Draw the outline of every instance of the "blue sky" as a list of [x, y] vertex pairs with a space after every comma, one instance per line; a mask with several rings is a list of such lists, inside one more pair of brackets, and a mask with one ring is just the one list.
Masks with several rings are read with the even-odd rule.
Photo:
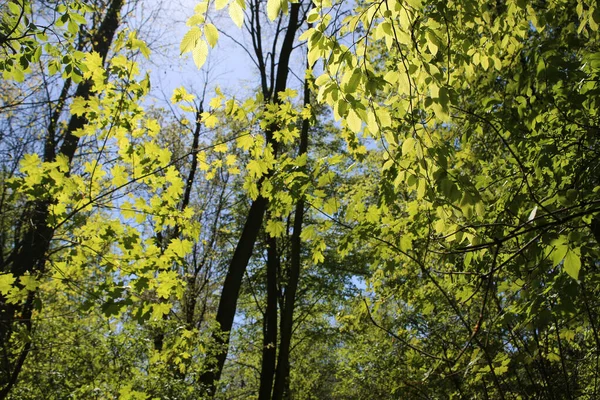
[[[207, 100], [218, 85], [226, 94], [244, 98], [258, 86], [258, 77], [256, 69], [250, 58], [243, 50], [221, 33], [216, 48], [210, 50], [208, 61], [200, 71], [196, 68], [189, 54], [181, 57], [179, 53], [179, 43], [188, 29], [185, 22], [193, 13], [197, 1], [185, 0], [169, 3], [158, 0], [142, 1], [135, 11], [136, 23], [140, 24], [142, 20], [154, 15], [155, 21], [147, 23], [141, 28], [149, 33], [150, 38], [145, 38], [153, 51], [150, 62], [146, 63], [143, 68], [149, 70], [152, 84], [152, 97], [158, 102], [169, 98], [176, 87], [185, 86], [190, 93], [202, 91], [205, 80], [209, 80]], [[208, 14], [213, 24], [238, 40], [244, 42], [245, 32], [234, 25], [229, 18], [226, 9], [216, 12], [212, 6]]]

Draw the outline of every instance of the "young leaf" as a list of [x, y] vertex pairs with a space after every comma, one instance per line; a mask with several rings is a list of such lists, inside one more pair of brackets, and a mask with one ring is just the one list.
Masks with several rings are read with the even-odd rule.
[[565, 236], [561, 236], [557, 239], [551, 242], [551, 246], [554, 246], [551, 254], [551, 258], [554, 266], [558, 265], [564, 258], [567, 253], [568, 249], [567, 240]]
[[362, 122], [360, 118], [356, 113], [355, 111], [351, 109], [346, 120], [349, 128], [355, 133], [359, 133], [361, 129], [362, 125]]
[[268, 17], [271, 21], [275, 20], [278, 16], [281, 8], [281, 0], [268, 0], [267, 3], [267, 13]]
[[206, 39], [209, 45], [214, 48], [218, 41], [219, 35], [217, 28], [212, 24], [208, 23], [204, 26], [204, 31]]
[[229, 5], [229, 14], [233, 22], [240, 28], [242, 27], [244, 19], [244, 15], [243, 10], [239, 4], [235, 1]]
[[564, 261], [563, 267], [566, 273], [570, 275], [574, 279], [578, 279], [579, 273], [581, 266], [581, 262], [580, 258], [579, 249], [569, 250], [566, 255]]
[[283, 222], [278, 220], [268, 220], [267, 223], [266, 230], [268, 234], [272, 237], [282, 237], [285, 232], [285, 226]]
[[198, 67], [196, 68], [201, 68], [205, 62], [208, 54], [208, 47], [205, 40], [199, 40], [194, 48], [192, 53], [195, 65]]
[[180, 44], [180, 54], [183, 54], [187, 52], [192, 51], [195, 47], [198, 40], [202, 35], [202, 32], [199, 27], [195, 26], [190, 29], [184, 36]]
[[218, 10], [222, 9], [228, 5], [229, 0], [216, 0], [215, 3], [215, 9]]
[[0, 274], [0, 295], [4, 295], [8, 294], [13, 287], [13, 284], [15, 280], [14, 276], [10, 273], [6, 273], [8, 274]]

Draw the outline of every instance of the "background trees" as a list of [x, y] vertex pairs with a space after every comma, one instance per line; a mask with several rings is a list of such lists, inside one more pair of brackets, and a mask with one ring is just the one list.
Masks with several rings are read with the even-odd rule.
[[179, 49], [200, 66], [227, 36], [242, 43], [217, 23], [217, 13], [227, 12], [234, 24], [246, 28], [250, 55], [257, 69], [257, 90], [245, 97], [229, 97], [220, 90], [176, 88], [169, 104], [149, 106], [143, 101], [151, 86], [135, 58], [153, 57], [137, 33], [121, 29], [124, 1], [85, 3], [10, 2], [2, 7], [0, 68], [3, 76], [0, 148], [2, 152], [0, 296], [3, 398], [75, 397], [90, 398], [429, 398], [596, 398], [599, 389], [598, 280], [598, 50], [599, 11], [592, 1], [557, 1], [544, 3], [416, 0], [356, 3], [264, 1], [203, 2], [195, 7]]

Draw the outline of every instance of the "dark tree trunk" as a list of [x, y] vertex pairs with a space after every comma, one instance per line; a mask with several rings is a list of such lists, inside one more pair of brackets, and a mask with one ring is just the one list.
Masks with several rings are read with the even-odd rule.
[[259, 400], [267, 400], [271, 398], [276, 362], [277, 338], [277, 302], [278, 298], [277, 293], [277, 275], [280, 268], [280, 260], [278, 251], [276, 238], [269, 238], [268, 240], [266, 281], [267, 285], [267, 301], [263, 323], [263, 343], [261, 373], [260, 377]]
[[[295, 208], [293, 230], [291, 240], [290, 269], [289, 267], [288, 279], [284, 296], [284, 306], [282, 310], [280, 340], [274, 390], [273, 391], [273, 400], [281, 400], [289, 394], [289, 382], [290, 366], [289, 357], [293, 325], [293, 317], [301, 266], [301, 236], [305, 207], [304, 195], [301, 193]], [[299, 157], [307, 153], [308, 145], [309, 122], [306, 118], [303, 122], [300, 136]], [[308, 81], [304, 82], [304, 105], [310, 104], [310, 92]]]
[[243, 276], [253, 251], [254, 245], [260, 229], [268, 200], [260, 195], [251, 205], [248, 215], [229, 267], [223, 286], [216, 318], [221, 332], [213, 335], [217, 348], [215, 360], [209, 363], [209, 369], [201, 375], [200, 382], [204, 385], [207, 392], [210, 396], [214, 395], [216, 382], [220, 379], [221, 372], [227, 356], [227, 348], [229, 341], [229, 333], [232, 327], [237, 305], [238, 298]]

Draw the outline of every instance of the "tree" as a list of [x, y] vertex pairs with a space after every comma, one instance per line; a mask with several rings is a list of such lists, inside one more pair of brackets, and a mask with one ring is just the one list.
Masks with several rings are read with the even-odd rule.
[[[24, 221], [31, 220], [31, 223], [24, 227], [22, 236], [18, 238], [13, 248], [2, 263], [3, 271], [11, 273], [7, 277], [12, 280], [19, 279], [21, 290], [25, 290], [26, 298], [22, 305], [10, 300], [4, 291], [0, 319], [0, 339], [5, 347], [4, 352], [1, 397], [5, 397], [15, 383], [31, 344], [27, 341], [22, 348], [16, 352], [10, 339], [18, 319], [23, 326], [26, 334], [31, 328], [31, 321], [36, 291], [36, 283], [27, 283], [29, 279], [45, 273], [46, 269], [47, 257], [53, 230], [46, 222], [50, 215], [51, 199], [37, 199], [26, 203], [24, 208], [27, 212], [20, 218]], [[42, 50], [42, 45], [32, 38], [37, 34], [44, 34], [33, 24], [28, 22], [27, 14], [31, 12], [28, 5], [12, 2], [7, 4], [10, 13], [6, 14], [5, 26], [8, 34], [4, 35], [5, 51], [11, 49], [20, 56], [11, 55], [2, 60], [8, 67], [3, 70], [12, 72], [12, 76], [17, 80], [22, 80], [23, 70], [29, 67], [29, 63], [39, 60]], [[77, 131], [83, 128], [88, 120], [82, 115], [73, 115], [62, 134], [60, 145], [56, 136], [58, 120], [65, 102], [72, 78], [68, 78], [64, 85], [52, 118], [49, 122], [44, 144], [43, 161], [47, 163], [56, 163], [59, 173], [67, 172], [75, 154], [79, 140]], [[106, 58], [111, 43], [118, 27], [119, 12], [124, 2], [118, 0], [110, 3], [102, 23], [89, 39], [93, 50], [101, 61]], [[86, 20], [75, 10], [65, 9], [60, 21], [68, 21], [69, 27], [65, 35], [68, 40], [77, 36], [78, 25]], [[80, 76], [74, 79], [81, 81], [75, 92], [75, 96], [84, 101], [88, 100], [92, 91], [92, 83], [89, 79], [81, 80]], [[17, 41], [20, 47], [17, 51], [12, 45], [12, 41]], [[73, 64], [67, 64], [65, 72], [73, 68]], [[28, 159], [29, 164], [35, 164], [37, 160]]]
[[[417, 310], [416, 327], [407, 331], [406, 321], [388, 332], [393, 339], [396, 328], [407, 332], [398, 338], [422, 351], [434, 371], [453, 378], [464, 370], [469, 383], [454, 389], [463, 397], [466, 389], [498, 398], [543, 391], [550, 397], [556, 393], [595, 396], [596, 384], [575, 379], [576, 369], [570, 369], [570, 339], [583, 326], [593, 347], [596, 328], [584, 289], [594, 280], [597, 243], [587, 232], [593, 233], [596, 204], [593, 155], [597, 146], [593, 137], [598, 125], [596, 110], [586, 107], [595, 102], [596, 72], [588, 68], [598, 42], [597, 8], [580, 2], [525, 5], [521, 3], [447, 3], [417, 2], [366, 3], [340, 28], [340, 35], [355, 32], [351, 49], [324, 32], [329, 12], [317, 8], [314, 31], [307, 34], [312, 59], [327, 57], [326, 72], [317, 79], [320, 99], [330, 104], [346, 126], [352, 140], [361, 133], [381, 143], [381, 184], [376, 193], [362, 192], [361, 198], [374, 196], [371, 206], [351, 200], [343, 210], [342, 222], [352, 229], [351, 236], [366, 238], [380, 246], [381, 268], [371, 281], [379, 286], [380, 303], [397, 296], [398, 317]], [[447, 338], [433, 339], [437, 324], [445, 316], [461, 329]], [[510, 359], [523, 357], [537, 363], [536, 371], [518, 368]], [[443, 347], [430, 351], [426, 343], [432, 342]], [[470, 373], [473, 366], [480, 372], [476, 375]], [[578, 327], [571, 324], [578, 314]], [[594, 370], [593, 361], [584, 368]]]
[[[276, 114], [280, 105], [285, 101], [290, 59], [297, 31], [302, 23], [301, 3], [292, 4], [287, 19], [287, 26], [284, 30], [276, 29], [273, 45], [275, 50], [279, 35], [283, 35], [282, 43], [275, 62], [275, 54], [271, 52], [271, 66], [267, 67], [266, 60], [269, 56], [263, 52], [263, 38], [261, 34], [261, 24], [262, 2], [248, 2], [249, 10], [249, 29], [253, 42], [253, 49], [261, 80], [260, 100], [264, 102], [265, 114], [260, 125], [264, 131], [265, 155], [264, 160], [254, 160], [259, 170], [251, 174], [258, 179], [258, 183], [251, 182], [254, 193], [250, 192], [253, 200], [247, 215], [241, 235], [230, 263], [229, 269], [224, 282], [216, 318], [219, 327], [214, 336], [218, 347], [215, 355], [216, 361], [203, 375], [201, 379], [206, 386], [208, 394], [212, 396], [215, 392], [215, 383], [219, 380], [227, 354], [226, 350], [237, 306], [237, 302], [243, 277], [249, 261], [271, 197], [263, 188], [263, 182], [271, 176], [270, 167], [265, 161], [273, 165], [277, 160], [280, 144], [286, 138], [277, 138], [278, 134], [284, 127]], [[263, 333], [265, 337], [264, 349], [261, 398], [269, 398], [275, 369], [275, 351], [277, 332], [276, 276], [278, 268], [277, 241], [273, 236], [269, 241], [269, 251], [267, 263], [268, 296]], [[182, 51], [190, 51], [195, 48], [199, 51], [207, 46], [204, 39], [199, 39], [197, 30], [191, 30], [182, 41]], [[243, 12], [238, 3], [232, 3], [229, 8], [235, 23], [242, 26]], [[204, 3], [192, 20], [203, 21], [208, 4]], [[206, 24], [206, 40], [211, 43], [214, 25]], [[277, 17], [279, 12], [274, 13], [269, 9], [269, 17]]]
[[[231, 1], [201, 2], [195, 9], [180, 47], [201, 67], [221, 36], [243, 43], [220, 27], [212, 13], [225, 8], [235, 25], [246, 28], [251, 57], [257, 68], [257, 91], [246, 98], [231, 97], [217, 89], [212, 101], [179, 87], [170, 101], [182, 111], [144, 110], [143, 97], [151, 89], [134, 58], [150, 51], [134, 32], [119, 31], [116, 20], [122, 2], [11, 2], [2, 7], [0, 69], [4, 72], [1, 151], [8, 156], [2, 163], [0, 296], [3, 398], [35, 398], [56, 388], [56, 396], [143, 398], [256, 397], [261, 399], [306, 398], [598, 398], [600, 351], [597, 304], [600, 210], [598, 206], [598, 89], [600, 8], [586, 0], [559, 0], [542, 2], [405, 0], [345, 2]], [[306, 54], [306, 62], [296, 64], [291, 54]], [[56, 352], [62, 342], [73, 351]], [[43, 126], [40, 138], [31, 134]]]

